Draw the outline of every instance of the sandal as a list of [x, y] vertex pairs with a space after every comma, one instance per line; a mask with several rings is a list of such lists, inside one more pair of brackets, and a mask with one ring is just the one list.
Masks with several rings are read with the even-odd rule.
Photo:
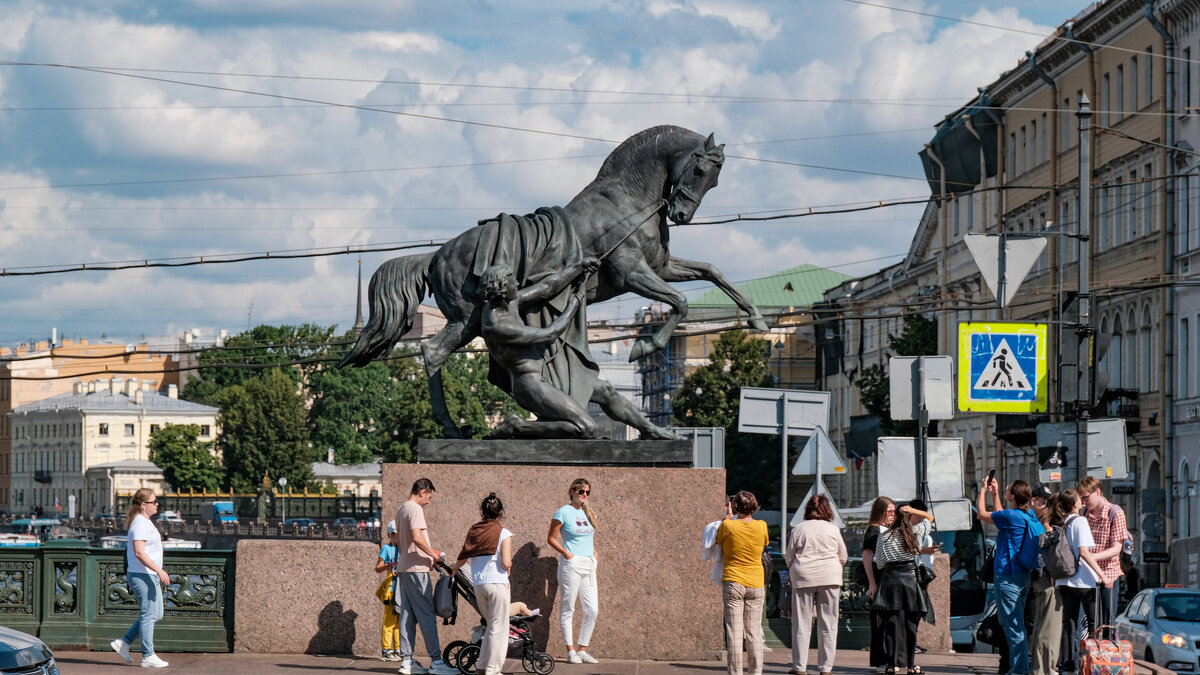
[[923, 669], [919, 666], [915, 666], [908, 669], [908, 675], [924, 675]]

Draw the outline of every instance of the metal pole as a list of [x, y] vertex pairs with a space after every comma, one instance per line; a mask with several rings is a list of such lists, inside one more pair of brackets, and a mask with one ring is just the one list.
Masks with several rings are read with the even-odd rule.
[[788, 460], [788, 400], [786, 392], [782, 398], [782, 413], [780, 429], [782, 441], [781, 456], [781, 504], [780, 543], [781, 548], [785, 545], [787, 540], [788, 480], [789, 471]]
[[1093, 113], [1087, 95], [1082, 95], [1077, 113], [1079, 137], [1079, 200], [1076, 233], [1079, 248], [1078, 265], [1078, 321], [1076, 329], [1078, 340], [1077, 370], [1079, 387], [1076, 397], [1076, 433], [1077, 451], [1075, 476], [1077, 481], [1085, 476], [1087, 471], [1087, 426], [1091, 408], [1094, 402], [1092, 364], [1093, 324], [1090, 287], [1090, 269], [1091, 255], [1090, 234], [1092, 217], [1090, 208], [1091, 172], [1090, 121]]
[[929, 420], [925, 397], [924, 379], [925, 373], [925, 365], [924, 356], [917, 356], [917, 376], [916, 380], [917, 398], [919, 405], [918, 421], [919, 429], [918, 433], [919, 443], [917, 458], [917, 493], [919, 498], [926, 502], [927, 507], [929, 498], [928, 489], [927, 462], [927, 429]]

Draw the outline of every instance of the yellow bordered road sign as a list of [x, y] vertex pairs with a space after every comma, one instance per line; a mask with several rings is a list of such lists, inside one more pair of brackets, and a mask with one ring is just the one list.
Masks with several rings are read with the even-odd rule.
[[1045, 412], [1048, 408], [1047, 324], [963, 322], [959, 324], [958, 398], [959, 410], [967, 412], [981, 412], [1022, 413]]

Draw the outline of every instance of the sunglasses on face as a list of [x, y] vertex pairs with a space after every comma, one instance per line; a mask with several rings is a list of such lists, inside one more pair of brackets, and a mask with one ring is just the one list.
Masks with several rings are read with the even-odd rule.
[[585, 490], [581, 489], [576, 491], [577, 494], [582, 496], [586, 496], [590, 495], [590, 490]]

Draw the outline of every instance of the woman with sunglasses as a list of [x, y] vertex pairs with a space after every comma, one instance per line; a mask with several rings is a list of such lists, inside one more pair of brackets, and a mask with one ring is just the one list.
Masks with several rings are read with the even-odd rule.
[[170, 584], [170, 578], [163, 568], [163, 548], [160, 534], [149, 518], [157, 512], [157, 499], [152, 489], [142, 487], [133, 494], [127, 516], [128, 528], [126, 552], [127, 583], [139, 606], [139, 616], [122, 638], [111, 641], [110, 646], [128, 663], [133, 663], [129, 645], [140, 636], [142, 643], [142, 667], [163, 668], [169, 663], [157, 657], [153, 643], [154, 623], [163, 618], [163, 589]]
[[[586, 663], [594, 664], [599, 662], [586, 651], [598, 614], [598, 597], [596, 575], [596, 559], [593, 543], [596, 520], [594, 512], [588, 504], [592, 485], [585, 479], [579, 478], [572, 482], [568, 491], [570, 502], [556, 511], [551, 520], [547, 543], [560, 554], [558, 570], [559, 598], [559, 619], [562, 638], [568, 650], [567, 662], [574, 664]], [[583, 613], [577, 644], [572, 642], [574, 606], [578, 597]]]

